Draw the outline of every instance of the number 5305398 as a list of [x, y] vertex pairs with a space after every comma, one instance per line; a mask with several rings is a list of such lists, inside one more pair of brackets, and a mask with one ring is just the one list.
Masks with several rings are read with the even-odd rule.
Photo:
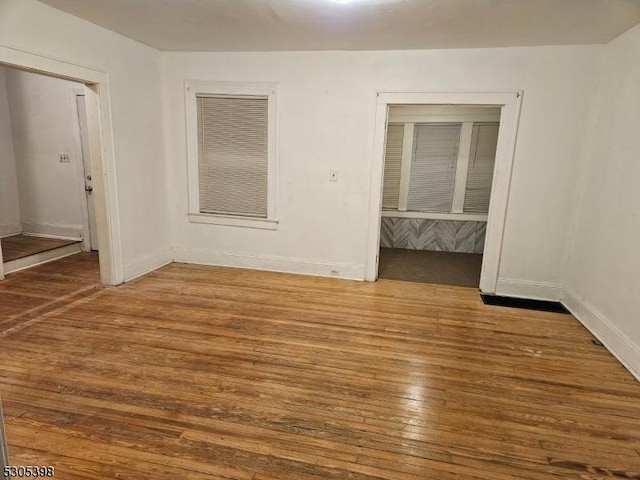
[[3, 476], [9, 478], [31, 478], [54, 477], [54, 466], [5, 466], [3, 469]]

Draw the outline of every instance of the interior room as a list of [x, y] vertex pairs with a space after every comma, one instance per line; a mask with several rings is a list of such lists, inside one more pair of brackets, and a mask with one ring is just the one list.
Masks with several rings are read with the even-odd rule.
[[0, 135], [2, 139], [2, 177], [0, 223], [0, 245], [5, 275], [13, 272], [82, 251], [98, 250], [92, 192], [92, 181], [89, 157], [84, 85], [31, 72], [0, 66]]
[[[640, 0], [305, 0], [239, 0], [231, 2], [179, 0], [0, 0], [0, 258], [0, 293], [0, 447], [3, 477], [278, 480], [640, 478], [640, 263], [639, 125], [640, 119]], [[16, 238], [69, 241], [54, 258], [41, 251], [15, 259]]]

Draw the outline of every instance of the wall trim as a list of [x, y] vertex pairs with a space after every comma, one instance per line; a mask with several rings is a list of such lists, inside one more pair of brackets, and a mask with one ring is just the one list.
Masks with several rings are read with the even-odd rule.
[[83, 225], [61, 224], [41, 223], [22, 222], [22, 232], [26, 235], [35, 235], [56, 238], [63, 238], [77, 240], [82, 240], [82, 235]]
[[125, 283], [146, 274], [173, 262], [173, 256], [170, 248], [166, 247], [142, 256], [133, 261], [124, 263], [124, 275]]
[[635, 343], [580, 294], [567, 287], [565, 290], [565, 296], [562, 303], [584, 327], [588, 329], [629, 372], [640, 382], [640, 345]]
[[297, 258], [255, 255], [245, 255], [228, 252], [184, 247], [173, 247], [174, 262], [250, 269], [328, 277], [363, 281], [365, 274], [365, 265], [361, 265], [345, 263], [330, 263]]
[[4, 224], [0, 225], [0, 238], [15, 235], [22, 233], [22, 223], [14, 223], [12, 224]]
[[423, 212], [388, 210], [383, 210], [381, 214], [382, 217], [401, 218], [435, 219], [449, 220], [454, 221], [466, 221], [487, 222], [488, 215], [479, 214], [457, 213], [445, 213]]
[[495, 292], [497, 295], [540, 300], [555, 301], [562, 300], [564, 296], [564, 286], [559, 284], [503, 278], [498, 278]]

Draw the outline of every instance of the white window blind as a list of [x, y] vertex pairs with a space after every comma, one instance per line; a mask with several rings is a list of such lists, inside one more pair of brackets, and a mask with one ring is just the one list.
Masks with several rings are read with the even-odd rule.
[[415, 124], [413, 150], [408, 196], [408, 210], [413, 211], [438, 212], [446, 213], [451, 212], [455, 182], [458, 151], [460, 138], [461, 124], [450, 124]]
[[488, 213], [491, 190], [497, 146], [499, 123], [476, 123], [473, 127], [471, 142], [471, 146], [463, 211], [466, 213], [479, 213], [484, 214]]
[[268, 97], [244, 96], [204, 96], [197, 95], [199, 200], [200, 212], [257, 217], [267, 217], [268, 190]]
[[383, 208], [397, 209], [400, 190], [403, 145], [404, 133], [404, 124], [388, 124], [387, 129], [383, 190]]

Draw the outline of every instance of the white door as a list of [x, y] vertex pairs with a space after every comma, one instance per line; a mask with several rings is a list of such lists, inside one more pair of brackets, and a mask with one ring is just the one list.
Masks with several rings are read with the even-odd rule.
[[87, 116], [86, 111], [85, 95], [76, 94], [76, 100], [82, 153], [82, 157], [84, 169], [84, 186], [87, 199], [87, 205], [89, 222], [90, 246], [91, 250], [98, 251], [98, 246], [93, 191], [93, 180], [91, 166], [91, 161], [89, 153]]

